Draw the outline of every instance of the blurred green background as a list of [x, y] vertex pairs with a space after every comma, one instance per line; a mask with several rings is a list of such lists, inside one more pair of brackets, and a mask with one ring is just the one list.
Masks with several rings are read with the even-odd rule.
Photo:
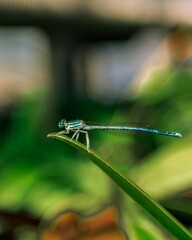
[[[47, 133], [58, 131], [57, 123], [62, 117], [68, 120], [79, 119], [98, 122], [124, 122], [147, 123], [156, 129], [179, 132], [183, 135], [183, 139], [178, 139], [160, 136], [128, 136], [124, 137], [97, 132], [90, 132], [91, 147], [105, 158], [121, 172], [133, 180], [151, 196], [158, 201], [188, 227], [192, 227], [192, 133], [191, 129], [192, 117], [191, 105], [192, 101], [192, 30], [181, 20], [175, 28], [174, 16], [162, 24], [161, 19], [143, 15], [143, 22], [137, 14], [138, 6], [133, 3], [133, 20], [127, 16], [120, 6], [126, 1], [110, 4], [106, 1], [100, 4], [86, 6], [83, 2], [53, 4], [42, 6], [35, 1], [29, 6], [24, 2], [13, 2], [11, 6], [2, 1], [0, 8], [2, 19], [0, 30], [0, 149], [0, 239], [35, 240], [37, 233], [43, 224], [61, 213], [71, 210], [87, 214], [92, 214], [110, 204], [115, 205], [120, 213], [120, 223], [130, 239], [173, 239], [149, 216], [130, 199], [122, 193], [104, 173], [72, 148], [60, 142], [47, 139]], [[79, 140], [85, 144], [84, 135]]]

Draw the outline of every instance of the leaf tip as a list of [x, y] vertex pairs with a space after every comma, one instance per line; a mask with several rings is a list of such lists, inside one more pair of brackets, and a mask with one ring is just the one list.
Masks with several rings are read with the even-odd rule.
[[47, 134], [47, 137], [50, 138], [54, 136], [54, 133], [51, 133]]

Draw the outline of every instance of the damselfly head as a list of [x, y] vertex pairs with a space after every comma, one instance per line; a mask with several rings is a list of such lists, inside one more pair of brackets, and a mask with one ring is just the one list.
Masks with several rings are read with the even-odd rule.
[[61, 128], [66, 127], [67, 123], [66, 119], [63, 119], [58, 122], [58, 127]]

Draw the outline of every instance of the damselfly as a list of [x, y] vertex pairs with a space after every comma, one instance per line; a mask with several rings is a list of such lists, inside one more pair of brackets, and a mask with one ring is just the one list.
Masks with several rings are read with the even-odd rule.
[[125, 132], [142, 133], [155, 134], [173, 137], [182, 137], [181, 133], [167, 131], [163, 131], [149, 128], [147, 125], [143, 127], [135, 126], [127, 125], [129, 126], [124, 125], [112, 124], [106, 124], [96, 123], [86, 122], [82, 120], [75, 120], [67, 122], [66, 118], [59, 121], [58, 126], [60, 128], [65, 128], [65, 130], [61, 131], [60, 134], [69, 134], [70, 132], [74, 132], [74, 133], [71, 138], [71, 140], [75, 138], [77, 141], [80, 133], [84, 133], [86, 137], [86, 142], [88, 150], [90, 147], [90, 143], [88, 131], [91, 130], [105, 130], [109, 131], [113, 130], [117, 130]]

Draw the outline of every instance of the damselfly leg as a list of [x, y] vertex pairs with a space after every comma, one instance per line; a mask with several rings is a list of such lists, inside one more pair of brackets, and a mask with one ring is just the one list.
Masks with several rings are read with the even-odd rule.
[[87, 131], [84, 131], [79, 129], [75, 131], [71, 138], [71, 142], [75, 137], [75, 139], [77, 142], [80, 134], [80, 133], [84, 133], [86, 137], [86, 141], [87, 149], [91, 148], [90, 147], [90, 143], [89, 136]]

